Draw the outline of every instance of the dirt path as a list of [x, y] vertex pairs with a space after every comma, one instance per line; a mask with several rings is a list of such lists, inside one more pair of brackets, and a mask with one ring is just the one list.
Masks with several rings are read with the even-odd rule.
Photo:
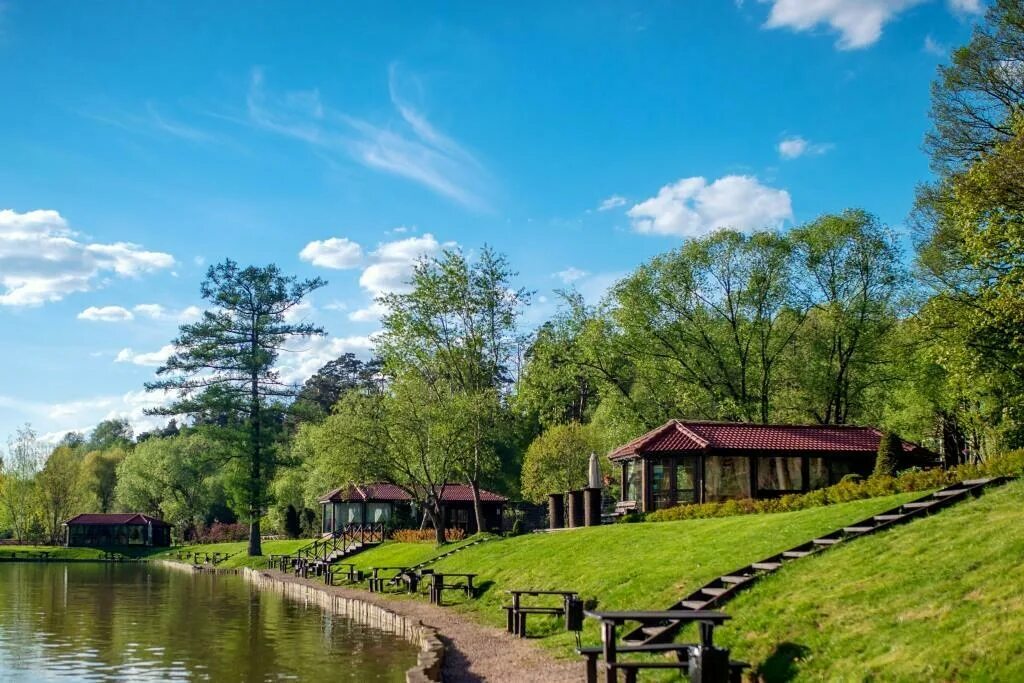
[[280, 580], [308, 584], [331, 593], [379, 605], [396, 613], [416, 619], [439, 630], [442, 639], [446, 645], [444, 681], [455, 683], [481, 681], [528, 683], [568, 682], [577, 683], [585, 678], [582, 662], [559, 661], [541, 648], [537, 643], [511, 636], [506, 631], [477, 623], [467, 615], [417, 600], [398, 600], [366, 591], [342, 587], [326, 587], [322, 583], [297, 578], [289, 573], [273, 571], [267, 572]]

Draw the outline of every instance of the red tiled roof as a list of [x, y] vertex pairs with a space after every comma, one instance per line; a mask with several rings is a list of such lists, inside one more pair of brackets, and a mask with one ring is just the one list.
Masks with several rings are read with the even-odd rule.
[[[614, 450], [609, 456], [612, 460], [648, 453], [695, 451], [728, 451], [732, 450], [821, 452], [834, 453], [876, 453], [882, 433], [873, 427], [805, 425], [766, 425], [746, 423], [732, 423], [671, 420], [667, 423]], [[928, 455], [926, 450], [914, 443], [903, 441], [903, 451], [909, 454]]]
[[64, 525], [134, 525], [141, 526], [149, 524], [156, 526], [171, 526], [168, 522], [140, 513], [111, 513], [107, 514], [97, 513], [85, 513], [76, 516], [66, 521]]
[[[319, 503], [361, 501], [372, 502], [399, 502], [413, 500], [407, 492], [392, 484], [382, 483], [351, 485], [333, 490], [325, 494], [318, 499]], [[448, 484], [444, 485], [442, 493], [442, 502], [463, 502], [472, 501], [472, 490], [467, 484]], [[480, 496], [482, 502], [504, 502], [508, 499], [498, 494], [481, 489]]]

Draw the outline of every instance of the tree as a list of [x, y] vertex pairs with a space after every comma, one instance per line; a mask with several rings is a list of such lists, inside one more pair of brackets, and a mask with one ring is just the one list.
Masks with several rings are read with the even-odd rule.
[[102, 421], [92, 430], [86, 446], [90, 450], [104, 450], [115, 446], [126, 447], [132, 443], [134, 435], [130, 421], [124, 417]]
[[117, 467], [126, 458], [126, 450], [115, 446], [108, 450], [100, 451], [89, 451], [84, 457], [81, 464], [81, 484], [84, 496], [88, 502], [89, 508], [102, 513], [107, 513], [113, 510], [117, 480]]
[[656, 257], [614, 287], [610, 330], [619, 354], [628, 359], [634, 371], [634, 385], [626, 392], [648, 426], [682, 415], [719, 419], [767, 422], [772, 414], [772, 397], [779, 363], [803, 321], [803, 314], [794, 308], [791, 281], [791, 247], [787, 239], [769, 231], [749, 235], [733, 230], [721, 230], [707, 236], [691, 240], [675, 251]]
[[284, 520], [284, 529], [288, 538], [297, 538], [301, 535], [302, 527], [299, 514], [294, 505], [289, 504], [286, 509]]
[[895, 328], [906, 278], [894, 236], [871, 215], [861, 210], [849, 210], [837, 215], [825, 215], [791, 232], [802, 270], [800, 278], [808, 319], [795, 355], [791, 374], [800, 386], [801, 409], [823, 424], [846, 424], [859, 408], [868, 388], [893, 381], [894, 358], [886, 355], [887, 335]]
[[245, 464], [241, 496], [250, 527], [248, 555], [261, 555], [260, 518], [265, 510], [266, 487], [277, 463], [272, 428], [283, 420], [283, 401], [296, 395], [298, 388], [281, 381], [274, 365], [281, 352], [287, 350], [289, 342], [325, 334], [322, 328], [306, 322], [290, 323], [287, 316], [307, 295], [325, 284], [320, 278], [301, 280], [282, 275], [277, 266], [239, 268], [235, 262], [226, 259], [222, 264], [211, 266], [201, 287], [201, 296], [212, 305], [199, 322], [181, 326], [181, 334], [174, 342], [175, 351], [157, 372], [162, 379], [146, 384], [148, 390], [177, 392], [178, 400], [151, 412], [158, 414], [173, 415], [188, 414], [202, 420], [215, 414], [239, 427], [238, 449], [234, 455], [243, 459]]
[[894, 476], [902, 456], [903, 448], [901, 438], [894, 433], [888, 431], [883, 433], [880, 439], [879, 446], [874, 471], [874, 475], [885, 476]]
[[444, 543], [444, 522], [441, 503], [445, 486], [464, 465], [465, 452], [472, 442], [472, 412], [469, 397], [456, 391], [442, 392], [413, 372], [389, 381], [387, 390], [382, 392], [349, 392], [342, 397], [332, 414], [320, 424], [303, 424], [296, 438], [296, 449], [305, 454], [311, 471], [310, 478], [320, 490], [343, 483], [375, 482], [390, 483], [405, 491], [433, 524], [437, 544]]
[[35, 478], [44, 455], [44, 448], [36, 433], [29, 424], [24, 424], [8, 441], [8, 453], [6, 458], [0, 459], [0, 504], [4, 508], [15, 538], [20, 541], [27, 540], [36, 518], [36, 504], [37, 492]]
[[36, 478], [38, 492], [42, 509], [44, 529], [48, 536], [50, 543], [55, 545], [61, 543], [63, 535], [63, 523], [78, 511], [82, 499], [79, 478], [81, 470], [81, 456], [73, 449], [66, 446], [62, 446], [55, 449], [49, 456]]
[[327, 416], [344, 393], [353, 389], [374, 387], [379, 381], [382, 362], [376, 358], [364, 362], [352, 353], [346, 353], [338, 358], [328, 362], [306, 381], [297, 395], [291, 411], [302, 420], [317, 421]]
[[[522, 475], [522, 492], [527, 499], [540, 503], [547, 499], [548, 494], [580, 489], [588, 485], [589, 460], [592, 453], [601, 452], [601, 441], [593, 427], [574, 422], [552, 426], [531, 442], [525, 456]], [[601, 458], [602, 465], [607, 468], [607, 459]]]
[[932, 84], [931, 118], [935, 128], [926, 136], [926, 148], [931, 155], [933, 168], [942, 178], [959, 173], [980, 159], [997, 145], [1015, 136], [1010, 115], [1019, 111], [1024, 98], [1024, 11], [1019, 0], [996, 0], [988, 9], [984, 20], [977, 25], [968, 44], [952, 52], [951, 64], [939, 67], [937, 80]]
[[[440, 405], [451, 402], [453, 391], [468, 415], [471, 431], [467, 449], [458, 472], [471, 487], [478, 530], [486, 528], [480, 496], [481, 480], [499, 470], [498, 446], [508, 432], [507, 391], [513, 383], [518, 344], [518, 319], [530, 295], [525, 289], [514, 289], [510, 283], [515, 274], [510, 270], [506, 258], [485, 246], [472, 263], [459, 251], [445, 251], [441, 258], [421, 260], [413, 272], [409, 292], [388, 294], [379, 300], [387, 310], [377, 350], [387, 373], [398, 378], [414, 374], [430, 391], [424, 396]], [[439, 411], [438, 419], [450, 420], [449, 432], [460, 432], [463, 416]]]
[[226, 459], [223, 442], [200, 430], [195, 430], [172, 437], [147, 439], [127, 454], [117, 467], [116, 500], [124, 509], [152, 514], [174, 524], [182, 538], [191, 538], [216, 500], [217, 485], [216, 480]]

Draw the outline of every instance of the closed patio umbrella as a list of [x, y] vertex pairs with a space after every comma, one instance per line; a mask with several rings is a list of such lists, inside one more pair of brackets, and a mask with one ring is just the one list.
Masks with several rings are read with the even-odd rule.
[[599, 462], [596, 453], [592, 453], [589, 460], [588, 484], [589, 488], [602, 488], [602, 476]]

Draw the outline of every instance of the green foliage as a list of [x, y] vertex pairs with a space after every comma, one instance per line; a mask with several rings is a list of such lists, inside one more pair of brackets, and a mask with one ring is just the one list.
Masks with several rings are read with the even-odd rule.
[[646, 521], [660, 522], [794, 511], [907, 492], [914, 492], [940, 488], [962, 480], [990, 476], [1021, 476], [1024, 472], [1024, 449], [994, 456], [979, 464], [965, 464], [950, 469], [906, 470], [897, 476], [875, 475], [863, 480], [855, 475], [847, 475], [839, 484], [801, 494], [791, 494], [771, 499], [743, 499], [709, 503], [680, 505], [646, 514]]
[[116, 418], [102, 421], [95, 426], [84, 446], [88, 451], [100, 451], [117, 447], [124, 448], [130, 445], [134, 438], [134, 433], [130, 423], [126, 418]]
[[[587, 483], [590, 454], [601, 452], [601, 443], [594, 428], [574, 422], [550, 427], [533, 441], [527, 450], [523, 465], [522, 482], [522, 494], [529, 500], [539, 503], [546, 501], [548, 494], [583, 488]], [[599, 457], [603, 468], [610, 471], [610, 464], [605, 457]]]
[[304, 383], [290, 408], [291, 415], [300, 421], [318, 421], [329, 415], [333, 407], [345, 392], [355, 390], [373, 390], [379, 385], [382, 368], [381, 360], [375, 358], [364, 362], [351, 353], [346, 353], [341, 356], [325, 364]]
[[160, 517], [173, 524], [178, 538], [189, 539], [204, 522], [204, 518], [220, 494], [221, 465], [226, 457], [223, 445], [206, 433], [191, 430], [174, 437], [148, 439], [129, 452], [117, 468], [116, 501], [121, 508], [135, 512], [144, 512]]
[[82, 494], [79, 480], [81, 469], [81, 458], [75, 450], [66, 446], [62, 446], [57, 448], [50, 454], [36, 478], [36, 483], [42, 515], [43, 529], [50, 544], [57, 544], [62, 542], [64, 535], [62, 524], [80, 509]]
[[289, 504], [286, 509], [284, 520], [284, 531], [289, 538], [298, 538], [301, 532], [301, 522], [299, 514], [294, 505]]
[[892, 432], [886, 431], [880, 439], [876, 460], [873, 472], [874, 476], [894, 476], [896, 472], [903, 454], [902, 441], [899, 436]]
[[92, 511], [104, 513], [112, 512], [115, 500], [115, 492], [117, 481], [117, 468], [127, 456], [126, 450], [119, 446], [113, 446], [107, 450], [99, 451], [89, 451], [84, 457], [81, 464], [81, 483], [84, 507]]

